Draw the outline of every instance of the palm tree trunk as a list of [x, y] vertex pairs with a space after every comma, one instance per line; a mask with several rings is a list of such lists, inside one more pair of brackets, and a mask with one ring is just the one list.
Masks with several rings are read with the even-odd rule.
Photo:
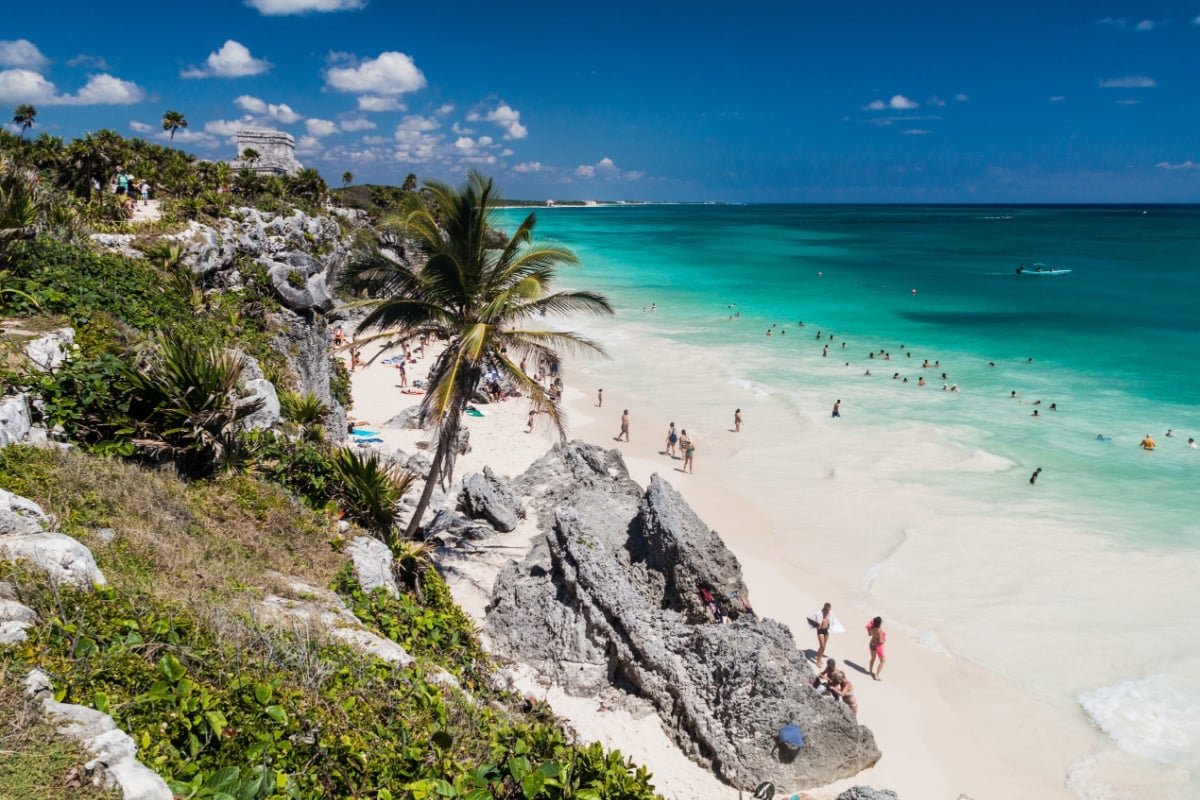
[[409, 539], [415, 539], [423, 516], [429, 505], [433, 491], [439, 480], [444, 462], [452, 440], [445, 437], [439, 437], [438, 444], [422, 494], [405, 531], [405, 537]]

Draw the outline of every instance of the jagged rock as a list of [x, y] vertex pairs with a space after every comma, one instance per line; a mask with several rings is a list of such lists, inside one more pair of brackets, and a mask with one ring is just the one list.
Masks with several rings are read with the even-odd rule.
[[242, 403], [247, 404], [260, 400], [261, 404], [257, 410], [242, 420], [242, 429], [249, 430], [270, 428], [281, 421], [281, 407], [277, 392], [273, 383], [266, 379], [259, 363], [253, 356], [237, 351], [236, 354], [242, 358], [242, 381], [245, 391]]
[[37, 503], [0, 488], [0, 536], [39, 533], [49, 530], [53, 522]]
[[424, 479], [428, 478], [432, 469], [432, 464], [428, 456], [422, 453], [415, 453], [408, 457], [403, 464], [404, 469]]
[[[657, 708], [666, 728], [684, 752], [736, 787], [749, 790], [766, 774], [789, 785], [816, 786], [853, 775], [878, 761], [879, 754], [870, 731], [856, 723], [845, 704], [817, 695], [810, 685], [812, 672], [785, 625], [744, 613], [728, 626], [708, 622], [698, 595], [702, 585], [721, 597], [746, 592], [737, 560], [666, 483], [655, 477], [645, 493], [630, 479], [618, 453], [577, 443], [554, 448], [514, 482], [544, 529], [524, 562], [510, 563], [498, 577], [487, 612], [487, 631], [501, 653], [529, 664], [578, 694], [592, 694], [611, 684], [645, 697]], [[797, 753], [783, 753], [775, 741], [780, 727], [799, 723], [808, 741]]]
[[497, 531], [506, 532], [514, 530], [520, 520], [525, 517], [525, 508], [514, 492], [510, 483], [498, 477], [489, 467], [485, 467], [482, 474], [475, 473], [465, 477], [459, 503], [463, 511], [471, 518], [487, 520]]
[[174, 237], [185, 243], [185, 248], [180, 261], [197, 276], [206, 276], [235, 265], [238, 254], [237, 244], [232, 239], [224, 237], [211, 227], [191, 220], [187, 231]]
[[272, 340], [271, 345], [286, 356], [291, 369], [298, 379], [298, 392], [314, 394], [328, 409], [325, 420], [325, 425], [329, 438], [337, 443], [343, 441], [347, 434], [346, 410], [333, 396], [331, 386], [334, 370], [328, 326], [318, 315], [310, 319], [298, 314], [285, 312], [281, 333]]
[[880, 790], [865, 786], [856, 786], [843, 792], [837, 796], [836, 800], [898, 800], [898, 795], [894, 791], [888, 790]]
[[412, 658], [399, 644], [368, 631], [335, 595], [321, 590], [307, 593], [317, 598], [312, 600], [297, 600], [285, 598], [272, 594], [259, 603], [259, 611], [266, 620], [279, 624], [288, 624], [294, 627], [301, 626], [307, 631], [314, 627], [323, 629], [332, 637], [343, 643], [393, 664], [403, 667], [412, 663]]
[[90, 236], [91, 241], [102, 249], [113, 251], [127, 258], [140, 259], [146, 258], [144, 254], [131, 245], [135, 238], [135, 234], [115, 234], [97, 233]]
[[160, 776], [136, 760], [136, 744], [128, 735], [119, 729], [111, 717], [96, 710], [82, 706], [55, 702], [49, 677], [40, 670], [34, 669], [25, 679], [26, 694], [41, 701], [43, 714], [55, 722], [60, 733], [78, 741], [85, 751], [94, 757], [83, 766], [89, 771], [96, 772], [101, 776], [101, 784], [107, 788], [119, 787], [124, 800], [171, 800], [174, 796]]
[[368, 536], [358, 536], [351, 541], [347, 547], [347, 552], [351, 557], [358, 582], [364, 591], [369, 592], [381, 587], [393, 596], [399, 596], [399, 590], [393, 575], [393, 556], [388, 546], [378, 539]]
[[[307, 275], [305, 271], [283, 262], [260, 259], [260, 263], [266, 266], [273, 287], [281, 302], [287, 307], [295, 311], [313, 311], [322, 312], [330, 310], [334, 307], [334, 301], [323, 272]], [[302, 286], [294, 286], [289, 279], [293, 274], [301, 276]]]
[[432, 518], [422, 529], [422, 537], [425, 539], [450, 537], [460, 539], [477, 540], [487, 538], [495, 534], [496, 530], [489, 525], [474, 520], [453, 509], [442, 508], [435, 512]]
[[32, 423], [28, 395], [24, 393], [6, 397], [0, 400], [0, 447], [6, 446], [24, 441], [31, 431]]
[[19, 643], [26, 640], [27, 636], [25, 631], [37, 622], [37, 615], [32, 609], [13, 599], [6, 599], [0, 598], [0, 645], [10, 645]]
[[75, 332], [73, 328], [65, 327], [54, 332], [46, 334], [27, 343], [24, 349], [26, 355], [39, 371], [50, 371], [58, 368], [69, 358], [71, 348], [74, 344]]
[[60, 533], [30, 533], [0, 536], [0, 558], [11, 561], [25, 561], [44, 571], [53, 582], [63, 582], [83, 587], [106, 584], [106, 580], [96, 564], [90, 550], [73, 538]]
[[408, 429], [413, 430], [422, 428], [423, 415], [422, 410], [420, 405], [415, 405], [404, 409], [384, 423], [382, 427], [393, 428]]

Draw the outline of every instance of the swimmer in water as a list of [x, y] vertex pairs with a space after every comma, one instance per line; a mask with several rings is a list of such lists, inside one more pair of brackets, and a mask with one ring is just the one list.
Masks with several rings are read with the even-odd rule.
[[1197, 444], [1194, 438], [1189, 437], [1188, 442], [1188, 447], [1191, 449], [1197, 449]]
[[1148, 432], [1141, 442], [1140, 445], [1145, 451], [1153, 451], [1157, 445], [1155, 441]]
[[1038, 478], [1042, 472], [1042, 468], [1038, 467], [1034, 471], [1029, 480], [1030, 485], [1035, 485]]

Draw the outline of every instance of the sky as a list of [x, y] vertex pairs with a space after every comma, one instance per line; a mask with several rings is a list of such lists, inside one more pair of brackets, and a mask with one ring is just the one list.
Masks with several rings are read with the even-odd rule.
[[790, 3], [651, 0], [499, 3], [380, 0], [202, 0], [198, 2], [59, 0], [54, 3], [7, 3], [0, 25], [0, 109], [30, 102], [39, 109], [34, 131], [70, 138], [103, 128], [165, 142], [160, 120], [167, 108], [183, 112], [190, 124], [174, 143], [209, 159], [233, 158], [232, 132], [250, 127], [284, 130], [296, 136], [298, 159], [337, 186], [346, 170], [360, 183], [400, 184], [408, 173], [458, 183], [470, 168], [494, 176], [505, 196], [524, 199], [662, 200], [760, 202], [1200, 202], [1200, 2], [1040, 2]]

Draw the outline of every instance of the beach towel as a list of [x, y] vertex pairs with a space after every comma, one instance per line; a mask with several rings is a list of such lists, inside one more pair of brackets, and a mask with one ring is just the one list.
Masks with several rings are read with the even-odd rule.
[[782, 727], [779, 732], [778, 737], [780, 744], [784, 747], [793, 751], [798, 750], [804, 746], [805, 740], [803, 733], [799, 725], [795, 723], [791, 723]]
[[[846, 629], [837, 619], [835, 615], [831, 611], [830, 618], [830, 633], [845, 633]], [[811, 627], [815, 628], [819, 627], [820, 622], [822, 618], [822, 610], [818, 609], [812, 614], [806, 617]]]
[[482, 417], [487, 416], [485, 412], [477, 408], [472, 406], [467, 408], [465, 412], [468, 415], [474, 417]]

